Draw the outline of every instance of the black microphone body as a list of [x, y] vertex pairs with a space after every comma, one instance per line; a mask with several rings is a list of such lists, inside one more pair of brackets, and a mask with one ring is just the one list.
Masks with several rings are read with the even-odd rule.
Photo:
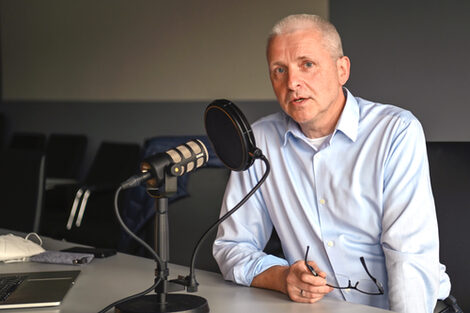
[[122, 189], [126, 189], [140, 185], [142, 182], [147, 181], [150, 186], [154, 188], [162, 187], [166, 175], [173, 176], [179, 176], [196, 169], [207, 163], [209, 156], [207, 149], [203, 142], [197, 139], [193, 139], [181, 145], [163, 152], [157, 153], [146, 158], [144, 160], [141, 164], [142, 173], [133, 176], [121, 184]]

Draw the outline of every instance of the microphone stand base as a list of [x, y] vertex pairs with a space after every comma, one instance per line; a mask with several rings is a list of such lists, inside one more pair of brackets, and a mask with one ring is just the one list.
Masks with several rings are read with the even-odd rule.
[[208, 303], [205, 298], [198, 296], [186, 294], [167, 294], [165, 303], [161, 303], [159, 295], [153, 294], [139, 297], [120, 304], [115, 307], [115, 313], [166, 313], [173, 312], [196, 313], [209, 313], [209, 308]]

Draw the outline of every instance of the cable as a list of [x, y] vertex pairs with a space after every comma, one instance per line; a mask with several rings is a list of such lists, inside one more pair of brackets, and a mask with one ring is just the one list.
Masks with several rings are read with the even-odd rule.
[[162, 260], [158, 254], [143, 240], [133, 233], [125, 224], [120, 215], [118, 207], [118, 200], [119, 194], [123, 188], [121, 185], [116, 191], [115, 194], [114, 202], [115, 214], [121, 226], [126, 232], [129, 235], [148, 250], [152, 255], [153, 256], [155, 261], [159, 263], [160, 268], [164, 268], [164, 264]]
[[[130, 230], [125, 224], [120, 215], [118, 201], [119, 195], [123, 188], [122, 185], [116, 189], [114, 200], [114, 204], [115, 214], [121, 226], [126, 232], [128, 234], [139, 243], [143, 246], [149, 251], [150, 251], [153, 256], [155, 261], [159, 263], [160, 268], [163, 268], [163, 261], [159, 256], [146, 242], [141, 239]], [[105, 313], [113, 307], [122, 303], [133, 299], [138, 297], [143, 296], [155, 289], [161, 280], [160, 276], [153, 285], [147, 289], [141, 292], [116, 301], [112, 303], [97, 313]]]
[[195, 264], [196, 256], [202, 243], [206, 238], [215, 228], [229, 217], [243, 205], [259, 188], [263, 184], [270, 172], [270, 164], [266, 157], [262, 153], [259, 149], [255, 152], [256, 158], [260, 159], [264, 162], [266, 166], [266, 170], [263, 176], [260, 180], [253, 188], [233, 209], [229, 211], [214, 223], [201, 237], [194, 248], [191, 260], [189, 279], [187, 290], [191, 292], [197, 291], [197, 282], [195, 278]]
[[103, 309], [98, 312], [99, 313], [104, 313], [106, 312], [117, 305], [118, 305], [122, 303], [145, 295], [155, 289], [158, 284], [160, 283], [161, 279], [162, 278], [158, 278], [158, 279], [152, 286], [145, 290], [141, 292], [127, 297], [116, 301], [112, 303]]

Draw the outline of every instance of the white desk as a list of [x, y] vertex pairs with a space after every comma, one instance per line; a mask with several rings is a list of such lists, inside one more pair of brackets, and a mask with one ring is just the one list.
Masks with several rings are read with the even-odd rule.
[[[153, 285], [155, 264], [153, 260], [119, 253], [117, 255], [102, 259], [94, 259], [90, 264], [77, 266], [30, 263], [0, 264], [0, 273], [28, 271], [64, 270], [77, 269], [81, 270], [75, 285], [70, 289], [61, 306], [54, 308], [48, 308], [31, 310], [0, 310], [0, 313], [29, 313], [33, 312], [48, 313], [88, 313], [97, 312], [117, 300], [144, 290]], [[300, 313], [304, 312], [315, 313], [346, 313], [369, 313], [390, 312], [372, 307], [324, 299], [314, 304], [308, 304], [294, 303], [281, 293], [260, 289], [240, 286], [226, 281], [218, 274], [204, 271], [196, 270], [196, 276], [199, 283], [199, 291], [193, 294], [207, 298], [211, 313], [252, 312], [286, 313], [291, 312]], [[57, 250], [72, 246], [68, 243], [45, 238], [43, 247], [49, 250]], [[186, 267], [175, 265], [170, 265], [170, 278], [174, 278], [179, 275], [187, 275], [189, 271]]]

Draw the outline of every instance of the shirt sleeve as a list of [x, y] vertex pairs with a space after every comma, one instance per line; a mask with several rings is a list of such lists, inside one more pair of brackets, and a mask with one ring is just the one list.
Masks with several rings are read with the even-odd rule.
[[383, 209], [382, 232], [381, 239], [385, 257], [388, 276], [390, 310], [403, 313], [432, 312], [437, 300], [440, 280], [439, 241], [434, 202], [431, 186], [424, 134], [421, 125], [412, 115], [410, 119], [401, 119], [397, 124], [396, 131], [390, 146], [389, 154], [386, 160], [384, 176]]
[[[243, 206], [226, 220], [220, 224], [217, 236], [213, 246], [213, 254], [225, 279], [230, 280], [242, 285], [249, 286], [254, 277], [271, 267], [277, 265], [288, 265], [287, 261], [272, 255], [267, 255], [263, 250], [271, 234], [273, 226], [259, 189]], [[254, 164], [249, 170], [242, 172], [232, 172], [226, 188], [221, 210], [221, 216], [233, 208], [256, 184], [261, 176], [256, 175], [256, 167]]]

